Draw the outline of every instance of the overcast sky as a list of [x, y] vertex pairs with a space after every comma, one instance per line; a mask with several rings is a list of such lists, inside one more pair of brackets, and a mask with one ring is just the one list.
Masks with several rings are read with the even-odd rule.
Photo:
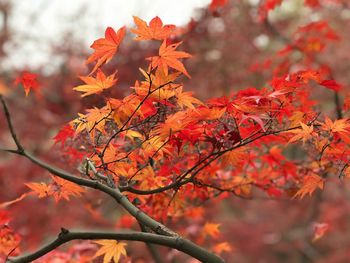
[[75, 38], [83, 42], [82, 45], [89, 46], [96, 39], [103, 36], [104, 30], [107, 26], [111, 26], [116, 29], [124, 25], [131, 25], [133, 22], [132, 16], [136, 15], [148, 21], [155, 16], [161, 17], [164, 22], [178, 25], [182, 25], [188, 22], [193, 15], [195, 15], [194, 10], [209, 4], [212, 0], [102, 0], [12, 0], [13, 6], [10, 23], [10, 27], [17, 34], [16, 45], [10, 45], [6, 46], [6, 50], [11, 52], [11, 57], [5, 62], [7, 68], [23, 68], [23, 66], [35, 67], [41, 64], [48, 65], [48, 68], [54, 67], [58, 62], [48, 56], [52, 43], [60, 43], [62, 34], [68, 30], [73, 32]]

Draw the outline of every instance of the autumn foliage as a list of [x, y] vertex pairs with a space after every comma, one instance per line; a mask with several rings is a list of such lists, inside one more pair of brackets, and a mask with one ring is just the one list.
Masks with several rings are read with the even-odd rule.
[[[85, 62], [90, 68], [89, 74], [79, 76], [80, 82], [73, 89], [83, 97], [98, 97], [100, 104], [89, 107], [63, 126], [53, 138], [55, 146], [67, 159], [66, 163], [54, 161], [62, 170], [41, 160], [27, 150], [11, 121], [11, 107], [7, 106], [5, 93], [1, 99], [12, 144], [2, 143], [2, 150], [26, 158], [48, 172], [44, 181], [24, 181], [22, 194], [13, 200], [5, 200], [0, 207], [0, 256], [12, 262], [27, 262], [22, 247], [31, 247], [30, 259], [40, 262], [99, 262], [133, 262], [132, 240], [145, 242], [155, 262], [164, 262], [178, 256], [169, 250], [159, 249], [154, 244], [176, 249], [203, 262], [229, 262], [236, 249], [225, 237], [221, 230], [221, 221], [213, 217], [206, 217], [210, 210], [204, 209], [205, 203], [234, 199], [253, 199], [258, 195], [273, 200], [291, 200], [295, 202], [320, 194], [330, 183], [346, 181], [350, 176], [349, 159], [350, 121], [346, 116], [350, 107], [349, 96], [341, 103], [345, 84], [337, 82], [331, 67], [321, 61], [319, 55], [342, 38], [327, 21], [313, 21], [301, 26], [289, 37], [278, 32], [271, 24], [267, 25], [284, 44], [280, 50], [260, 64], [252, 64], [251, 71], [269, 71], [271, 78], [262, 86], [236, 90], [223, 96], [202, 100], [184, 88], [184, 83], [191, 83], [191, 71], [186, 69], [186, 63], [192, 59], [191, 50], [183, 51], [181, 38], [186, 33], [172, 25], [165, 25], [158, 16], [148, 22], [134, 16], [134, 28], [121, 27], [118, 31], [108, 26], [103, 37], [91, 44], [93, 52]], [[29, 199], [53, 199], [56, 203], [71, 202], [75, 199], [84, 199], [79, 209], [87, 210], [92, 221], [102, 225], [106, 219], [94, 200], [100, 199], [102, 192], [111, 198], [101, 199], [114, 209], [124, 208], [127, 213], [119, 215], [116, 226], [109, 232], [75, 232], [63, 225], [55, 242], [81, 241], [69, 243], [67, 249], [28, 246], [18, 230], [11, 228], [11, 208]], [[135, 41], [151, 42], [158, 48], [155, 53], [144, 57], [145, 63], [138, 66], [138, 75], [130, 81], [129, 93], [121, 98], [111, 96], [111, 90], [119, 88], [119, 68], [106, 69], [113, 59], [118, 60], [119, 49], [123, 47], [125, 36], [132, 33]], [[15, 85], [22, 85], [28, 98], [34, 89], [37, 94], [40, 87], [35, 73], [23, 72], [15, 81]], [[268, 13], [284, 1], [268, 1], [261, 2], [258, 9], [258, 23], [268, 23]], [[314, 224], [311, 241], [315, 242], [324, 237], [332, 227], [328, 222], [318, 222]], [[313, 96], [319, 89], [331, 95], [332, 111], [322, 110], [322, 100]], [[212, 1], [208, 11], [217, 16], [226, 9], [229, 1]], [[305, 1], [306, 5], [316, 8], [323, 1]], [[44, 251], [40, 255], [32, 251]]]

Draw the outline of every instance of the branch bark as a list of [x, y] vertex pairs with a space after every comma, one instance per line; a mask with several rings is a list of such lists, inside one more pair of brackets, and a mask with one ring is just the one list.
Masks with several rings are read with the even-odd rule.
[[203, 253], [203, 249], [198, 246], [193, 246], [188, 244], [188, 241], [181, 239], [183, 238], [175, 237], [161, 236], [157, 234], [148, 233], [132, 231], [118, 232], [113, 233], [109, 232], [71, 232], [66, 229], [62, 229], [62, 231], [58, 234], [57, 238], [53, 240], [36, 251], [30, 254], [14, 258], [10, 258], [8, 262], [17, 263], [24, 263], [31, 262], [43, 256], [64, 244], [73, 240], [86, 240], [107, 239], [112, 240], [139, 241], [148, 244], [156, 244], [176, 249], [204, 262], [225, 262], [214, 255], [206, 255]]

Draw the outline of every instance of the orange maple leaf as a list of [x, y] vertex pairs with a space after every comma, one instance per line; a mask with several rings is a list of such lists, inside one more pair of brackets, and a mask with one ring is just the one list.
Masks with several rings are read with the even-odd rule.
[[137, 27], [136, 29], [131, 29], [131, 33], [132, 32], [138, 35], [135, 39], [136, 40], [153, 40], [151, 39], [159, 40], [163, 40], [169, 37], [169, 35], [176, 29], [175, 25], [165, 25], [163, 26], [162, 20], [157, 16], [150, 21], [148, 26], [146, 22], [138, 17], [134, 15], [134, 21]]
[[48, 185], [44, 183], [25, 183], [26, 186], [32, 190], [32, 192], [36, 194], [39, 198], [43, 198], [44, 197], [49, 196], [51, 189], [50, 185]]
[[344, 142], [349, 143], [350, 143], [350, 123], [348, 119], [340, 119], [333, 121], [327, 117], [326, 116], [324, 124], [322, 123], [321, 122], [322, 128], [322, 129], [338, 135]]
[[322, 190], [323, 190], [325, 181], [324, 179], [315, 174], [310, 174], [312, 175], [309, 175], [304, 178], [302, 187], [300, 188], [294, 196], [293, 198], [299, 197], [299, 199], [302, 199], [305, 195], [309, 194], [311, 196], [314, 191], [318, 188]]
[[72, 89], [74, 90], [82, 92], [86, 92], [80, 96], [82, 97], [89, 96], [89, 95], [101, 93], [102, 91], [111, 87], [116, 83], [117, 79], [115, 79], [116, 72], [112, 74], [107, 77], [105, 75], [99, 68], [96, 75], [96, 78], [88, 76], [86, 77], [84, 76], [80, 76], [80, 79], [86, 83], [85, 85], [80, 85]]
[[229, 243], [227, 242], [222, 242], [217, 244], [213, 247], [213, 251], [218, 254], [222, 254], [224, 252], [231, 252], [232, 250], [232, 249]]
[[167, 46], [166, 41], [165, 39], [159, 49], [159, 56], [153, 56], [146, 59], [151, 61], [151, 65], [149, 65], [153, 68], [157, 68], [156, 67], [160, 68], [164, 71], [167, 76], [168, 72], [169, 67], [174, 69], [184, 74], [188, 77], [191, 78], [184, 66], [178, 59], [183, 58], [189, 58], [192, 56], [191, 55], [185, 52], [181, 51], [176, 51], [175, 49], [183, 42], [180, 42], [168, 45]]
[[126, 252], [125, 247], [127, 244], [123, 242], [119, 242], [115, 240], [98, 240], [93, 242], [96, 243], [102, 246], [96, 253], [94, 256], [94, 258], [104, 255], [103, 262], [104, 263], [110, 263], [113, 258], [114, 263], [118, 263], [121, 256], [122, 255], [126, 256]]
[[85, 114], [78, 113], [78, 118], [74, 119], [71, 123], [75, 130], [76, 135], [80, 133], [85, 130], [90, 134], [91, 138], [93, 138], [96, 130], [97, 130], [103, 133], [106, 122], [110, 117], [112, 111], [110, 107], [108, 105], [100, 109], [96, 108], [96, 107], [92, 109], [87, 109], [87, 114], [83, 115]]
[[77, 197], [81, 196], [81, 194], [85, 192], [85, 189], [80, 186], [76, 184], [58, 177], [54, 176], [52, 176], [53, 181], [52, 186], [52, 190], [51, 192], [56, 202], [57, 202], [63, 198], [64, 199], [68, 201], [69, 201], [70, 197], [73, 196]]
[[208, 235], [212, 237], [213, 238], [217, 238], [220, 232], [219, 228], [220, 226], [220, 224], [208, 223], [206, 223], [203, 230], [205, 235]]
[[289, 131], [288, 132], [296, 134], [288, 141], [288, 144], [302, 139], [303, 143], [304, 145], [306, 141], [311, 139], [313, 136], [313, 125], [309, 126], [301, 122], [300, 123], [301, 128]]
[[325, 119], [325, 123], [321, 125], [324, 130], [328, 130], [331, 132], [349, 132], [350, 127], [350, 123], [348, 119], [340, 119], [336, 120], [333, 122], [330, 118], [326, 117]]
[[[11, 251], [11, 255], [17, 255], [20, 251], [18, 247], [21, 240], [20, 236], [5, 224], [1, 225], [0, 226], [0, 259], [3, 259], [2, 255], [6, 255], [7, 256]], [[8, 260], [4, 260], [3, 262], [7, 261]]]
[[240, 163], [241, 163], [249, 157], [249, 155], [247, 149], [243, 147], [242, 147], [229, 151], [222, 155], [221, 160], [222, 166], [224, 167], [231, 166], [235, 166]]
[[95, 52], [87, 59], [86, 64], [89, 64], [95, 61], [96, 61], [96, 64], [90, 74], [91, 74], [97, 70], [102, 64], [107, 63], [110, 61], [117, 51], [121, 42], [124, 38], [126, 29], [123, 27], [120, 28], [117, 33], [110, 27], [108, 27], [105, 32], [105, 38], [101, 38], [97, 40], [95, 40], [91, 46], [91, 48], [95, 49]]
[[193, 92], [182, 92], [182, 87], [177, 90], [176, 98], [177, 96], [177, 103], [182, 109], [186, 107], [192, 109], [194, 109], [195, 108], [193, 104], [204, 105], [200, 100], [194, 97], [193, 96]]
[[54, 182], [49, 184], [43, 183], [26, 183], [25, 185], [31, 189], [34, 194], [38, 195], [39, 198], [47, 197], [49, 196], [53, 196], [56, 202], [57, 202], [63, 198], [64, 199], [69, 200], [70, 196], [81, 196], [81, 195], [85, 190], [81, 187], [80, 186], [68, 181], [58, 177], [52, 176], [53, 181]]

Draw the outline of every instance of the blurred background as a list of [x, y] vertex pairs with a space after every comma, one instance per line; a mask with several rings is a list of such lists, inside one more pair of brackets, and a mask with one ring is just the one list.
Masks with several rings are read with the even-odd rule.
[[[102, 37], [107, 26], [117, 29], [123, 25], [132, 26], [132, 16], [136, 15], [147, 21], [158, 15], [164, 23], [177, 25], [181, 28], [178, 38], [184, 41], [182, 49], [195, 56], [184, 64], [193, 79], [182, 79], [186, 89], [192, 91], [203, 100], [251, 87], [263, 88], [275, 73], [292, 71], [303, 66], [299, 53], [294, 53], [288, 58], [276, 55], [290, 40], [298, 38], [298, 29], [312, 22], [326, 21], [339, 37], [329, 36], [310, 49], [321, 63], [332, 69], [333, 77], [344, 86], [341, 96], [347, 93], [350, 80], [350, 0], [284, 0], [280, 6], [265, 14], [268, 4], [282, 1], [246, 0], [217, 1], [203, 0], [171, 1], [165, 0], [139, 1], [94, 0], [90, 1], [48, 0], [23, 1], [18, 0], [0, 0], [0, 92], [6, 95], [19, 136], [27, 147], [36, 154], [53, 163], [60, 165], [65, 161], [73, 172], [80, 152], [67, 152], [63, 158], [59, 145], [55, 146], [52, 139], [61, 127], [85, 109], [101, 105], [102, 100], [94, 96], [82, 99], [72, 88], [80, 83], [77, 76], [87, 74], [89, 70], [84, 61], [92, 51], [89, 47], [95, 39]], [[350, 204], [349, 185], [335, 181], [329, 184], [324, 192], [302, 201], [285, 198], [274, 199], [257, 192], [253, 200], [245, 200], [234, 197], [205, 203], [206, 221], [221, 222], [221, 239], [232, 244], [232, 252], [222, 254], [229, 262], [257, 262], [261, 263], [286, 262], [350, 262]], [[129, 223], [115, 207], [101, 196], [94, 194], [72, 202], [61, 202], [57, 205], [53, 200], [29, 198], [11, 207], [12, 225], [23, 237], [29, 250], [56, 234], [61, 226], [82, 229], [86, 227], [105, 228], [125, 226]], [[112, 96], [121, 97], [129, 92], [129, 88], [139, 76], [138, 68], [148, 65], [144, 59], [155, 52], [157, 47], [149, 43], [136, 43], [130, 33], [121, 46], [119, 53], [106, 67], [106, 72], [118, 69], [119, 81], [118, 89], [111, 91]], [[45, 176], [44, 172], [21, 158], [0, 153], [0, 203], [15, 199], [27, 190], [22, 182], [41, 181]], [[31, 94], [24, 100], [24, 91], [13, 83], [20, 73], [27, 70], [38, 74], [42, 95]], [[198, 216], [173, 225], [189, 235], [204, 218]], [[330, 226], [328, 233], [316, 242], [311, 242], [314, 223], [327, 222]], [[130, 246], [135, 262], [151, 262], [150, 257], [143, 246], [139, 244]], [[0, 143], [10, 145], [10, 137], [1, 114], [0, 121]], [[314, 95], [322, 101], [327, 102], [334, 95], [329, 90], [321, 90]], [[169, 256], [169, 262], [180, 262], [182, 256], [175, 254]], [[335, 115], [334, 105], [325, 103], [324, 108]], [[24, 207], [31, 207], [36, 213], [23, 213]]]

